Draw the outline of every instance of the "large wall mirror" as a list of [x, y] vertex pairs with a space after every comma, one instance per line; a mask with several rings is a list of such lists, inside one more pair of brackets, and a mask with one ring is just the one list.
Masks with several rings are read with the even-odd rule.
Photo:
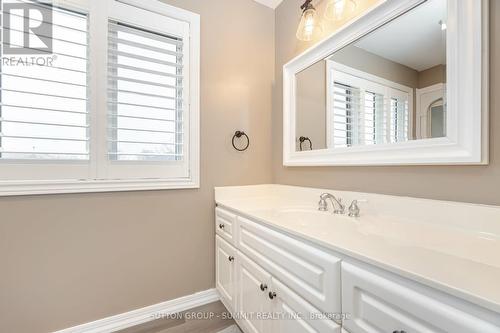
[[313, 48], [284, 66], [284, 165], [371, 165], [406, 164], [487, 164], [487, 87], [488, 83], [487, 66], [487, 0], [386, 0]]

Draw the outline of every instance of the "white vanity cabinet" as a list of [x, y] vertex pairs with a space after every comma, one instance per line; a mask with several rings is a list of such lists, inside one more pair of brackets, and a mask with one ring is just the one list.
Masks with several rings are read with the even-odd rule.
[[[395, 333], [500, 333], [500, 314], [486, 309], [457, 297], [416, 282], [371, 264], [364, 263], [347, 255], [336, 252], [270, 227], [266, 224], [217, 208], [216, 219], [216, 282], [222, 301], [231, 312], [245, 333]], [[230, 220], [231, 228], [220, 228], [219, 223]], [[341, 315], [345, 316], [344, 320], [340, 320]]]
[[312, 304], [321, 311], [331, 313], [340, 313], [340, 259], [328, 252], [253, 221], [242, 217], [238, 217], [237, 238], [237, 248], [246, 255], [261, 266], [303, 298]]
[[[238, 216], [233, 225], [233, 233], [231, 239], [237, 240], [235, 248], [220, 237], [228, 231], [216, 224], [216, 274], [217, 288], [223, 302], [234, 315], [236, 320], [246, 333], [300, 333], [304, 332], [317, 333], [340, 333], [340, 325], [322, 313], [340, 313], [340, 259], [322, 250], [242, 217]], [[220, 220], [220, 216], [232, 216], [230, 213], [217, 207], [216, 220]], [[234, 261], [228, 260], [232, 256]]]
[[340, 326], [325, 316], [305, 299], [301, 297], [241, 252], [238, 250], [237, 265], [237, 283], [236, 308], [237, 320], [246, 333], [301, 333], [305, 332], [316, 333], [340, 333]]

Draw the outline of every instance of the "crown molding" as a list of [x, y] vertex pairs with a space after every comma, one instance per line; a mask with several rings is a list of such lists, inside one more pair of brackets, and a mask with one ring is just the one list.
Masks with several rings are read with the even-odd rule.
[[254, 0], [254, 1], [271, 8], [274, 9], [276, 9], [280, 4], [283, 0]]

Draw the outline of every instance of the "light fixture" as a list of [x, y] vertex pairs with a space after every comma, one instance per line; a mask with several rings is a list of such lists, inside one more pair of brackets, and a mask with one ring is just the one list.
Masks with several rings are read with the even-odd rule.
[[333, 21], [339, 21], [343, 19], [347, 15], [352, 14], [355, 10], [357, 5], [354, 0], [328, 0], [328, 1], [324, 15], [326, 19]]
[[310, 41], [314, 39], [320, 35], [322, 31], [321, 27], [317, 21], [317, 13], [315, 8], [312, 4], [312, 0], [306, 0], [300, 8], [303, 10], [300, 23], [296, 34], [297, 38], [302, 41]]

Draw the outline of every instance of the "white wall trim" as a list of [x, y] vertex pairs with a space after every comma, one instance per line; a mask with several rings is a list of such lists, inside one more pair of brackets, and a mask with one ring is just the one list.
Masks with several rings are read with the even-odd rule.
[[[271, 8], [274, 9], [275, 9], [280, 5], [283, 0], [253, 0], [256, 2]], [[300, 6], [300, 4], [297, 5]]]
[[171, 300], [128, 312], [116, 315], [73, 327], [54, 332], [55, 333], [109, 333], [135, 326], [152, 321], [163, 315], [177, 313], [191, 309], [220, 300], [219, 295], [215, 289], [211, 289]]

